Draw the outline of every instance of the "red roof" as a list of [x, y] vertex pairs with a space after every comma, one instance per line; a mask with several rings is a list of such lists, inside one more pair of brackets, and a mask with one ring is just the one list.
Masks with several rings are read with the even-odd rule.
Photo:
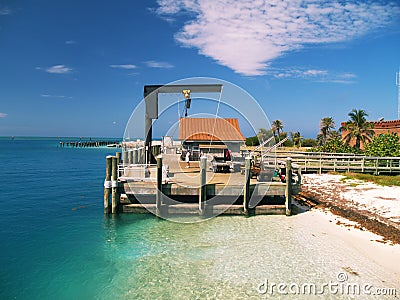
[[240, 131], [239, 123], [237, 118], [225, 118], [227, 119], [219, 118], [181, 118], [179, 124], [179, 134], [178, 138], [182, 141], [245, 141], [245, 138]]

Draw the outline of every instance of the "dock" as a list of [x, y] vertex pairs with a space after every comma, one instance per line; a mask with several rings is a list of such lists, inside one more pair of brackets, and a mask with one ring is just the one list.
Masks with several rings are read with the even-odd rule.
[[[265, 182], [259, 182], [254, 178], [250, 178], [250, 158], [246, 160], [244, 175], [239, 172], [219, 173], [213, 173], [209, 168], [209, 163], [204, 156], [198, 161], [190, 161], [190, 168], [186, 168], [185, 162], [181, 161], [178, 154], [163, 154], [157, 156], [157, 164], [151, 165], [144, 163], [144, 151], [140, 148], [133, 148], [106, 158], [106, 173], [104, 203], [104, 213], [152, 213], [160, 217], [167, 218], [171, 216], [192, 215], [210, 217], [223, 214], [228, 215], [242, 215], [247, 216], [265, 214], [292, 215], [292, 196], [300, 192], [301, 188], [301, 168], [292, 165], [290, 157], [286, 159], [286, 170], [287, 178], [286, 182], [277, 181]], [[169, 166], [167, 177], [163, 166]], [[159, 152], [156, 148], [152, 152]]]

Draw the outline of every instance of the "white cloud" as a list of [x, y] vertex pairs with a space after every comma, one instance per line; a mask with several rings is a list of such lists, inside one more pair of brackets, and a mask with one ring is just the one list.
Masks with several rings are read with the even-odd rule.
[[65, 66], [66, 65], [54, 65], [56, 66], [48, 67], [49, 68], [36, 67], [37, 70], [43, 70], [49, 73], [56, 74], [64, 74], [71, 73], [73, 69]]
[[153, 68], [171, 68], [175, 67], [171, 64], [167, 62], [156, 61], [150, 60], [152, 61], [148, 61], [144, 62], [148, 67]]
[[66, 43], [64, 44], [70, 45], [78, 43], [77, 42], [73, 40], [68, 40], [64, 42]]
[[136, 69], [137, 67], [136, 65], [130, 64], [121, 64], [117, 65], [113, 64], [114, 65], [108, 65], [112, 68], [128, 69]]
[[339, 0], [292, 0], [288, 1], [276, 0], [158, 0], [157, 13], [162, 17], [186, 14], [191, 18], [175, 36], [176, 40], [184, 46], [198, 48], [200, 54], [213, 58], [220, 64], [228, 67], [241, 74], [250, 76], [265, 74], [270, 62], [287, 52], [300, 49], [309, 44], [315, 44], [339, 42], [353, 39], [390, 23], [394, 18], [400, 14], [400, 8], [397, 2], [390, 0], [371, 0], [350, 2]]
[[72, 97], [68, 97], [63, 95], [58, 95], [44, 94], [39, 95], [42, 97], [49, 98], [53, 98], [68, 99], [72, 99]]
[[307, 69], [299, 67], [293, 67], [291, 68], [278, 69], [276, 68], [268, 68], [267, 74], [271, 75], [278, 79], [289, 79], [298, 78], [312, 81], [316, 82], [337, 83], [348, 84], [355, 83], [354, 79], [358, 76], [352, 73], [346, 73], [334, 72], [326, 70], [318, 69]]
[[0, 15], [8, 15], [12, 14], [12, 11], [7, 7], [0, 7]]
[[7, 117], [8, 114], [4, 113], [0, 113], [0, 118], [4, 118]]

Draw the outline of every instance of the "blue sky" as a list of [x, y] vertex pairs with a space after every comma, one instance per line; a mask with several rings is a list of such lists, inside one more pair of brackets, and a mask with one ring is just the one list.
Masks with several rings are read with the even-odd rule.
[[305, 137], [315, 137], [318, 132], [320, 118], [332, 116], [338, 125], [347, 119], [347, 114], [354, 108], [367, 110], [371, 121], [383, 117], [388, 120], [397, 119], [397, 90], [395, 84], [395, 74], [400, 65], [400, 3], [396, 0], [351, 1], [281, 0], [257, 1], [207, 0], [112, 1], [40, 0], [34, 1], [6, 0], [0, 2], [0, 136], [17, 135], [52, 136], [104, 136], [121, 137], [133, 109], [143, 98], [143, 84], [163, 84], [188, 77], [202, 76], [219, 78], [234, 83], [249, 92], [260, 104], [270, 121], [277, 119], [283, 120], [285, 131], [300, 131]]

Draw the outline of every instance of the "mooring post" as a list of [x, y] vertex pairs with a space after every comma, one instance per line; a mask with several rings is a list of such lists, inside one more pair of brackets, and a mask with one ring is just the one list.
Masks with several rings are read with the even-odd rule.
[[117, 164], [120, 164], [121, 162], [121, 152], [116, 152]]
[[302, 180], [302, 169], [299, 165], [298, 170], [297, 174], [298, 172], [298, 185], [301, 186]]
[[203, 156], [200, 159], [200, 179], [199, 198], [199, 214], [201, 215], [205, 215], [206, 205], [206, 194], [207, 190], [206, 181], [206, 171], [207, 161], [207, 157]]
[[162, 203], [162, 158], [163, 157], [159, 156], [157, 158], [157, 183], [156, 202], [156, 216], [160, 216], [161, 209]]
[[249, 208], [250, 194], [250, 190], [251, 164], [251, 157], [246, 157], [245, 160], [245, 180], [243, 194], [243, 206], [244, 214], [247, 215], [249, 214]]
[[117, 187], [118, 167], [118, 163], [117, 158], [118, 157], [114, 156], [112, 158], [112, 171], [111, 175], [112, 193], [112, 214], [115, 214], [117, 211], [117, 204], [118, 206], [117, 199]]
[[292, 160], [289, 156], [286, 160], [286, 189], [285, 193], [286, 199], [285, 203], [286, 209], [286, 215], [289, 216], [291, 215], [292, 186]]
[[107, 156], [106, 159], [106, 175], [104, 183], [104, 212], [105, 214], [109, 214], [110, 211], [109, 206], [110, 195], [111, 185], [112, 162], [112, 156]]
[[134, 155], [134, 152], [131, 148], [128, 153], [128, 164], [130, 165], [134, 163], [134, 157], [133, 159]]
[[123, 163], [124, 166], [128, 165], [128, 153], [126, 149], [124, 149], [122, 153], [122, 157]]
[[132, 163], [134, 164], [138, 164], [139, 162], [139, 150], [137, 149], [133, 149], [132, 154]]

